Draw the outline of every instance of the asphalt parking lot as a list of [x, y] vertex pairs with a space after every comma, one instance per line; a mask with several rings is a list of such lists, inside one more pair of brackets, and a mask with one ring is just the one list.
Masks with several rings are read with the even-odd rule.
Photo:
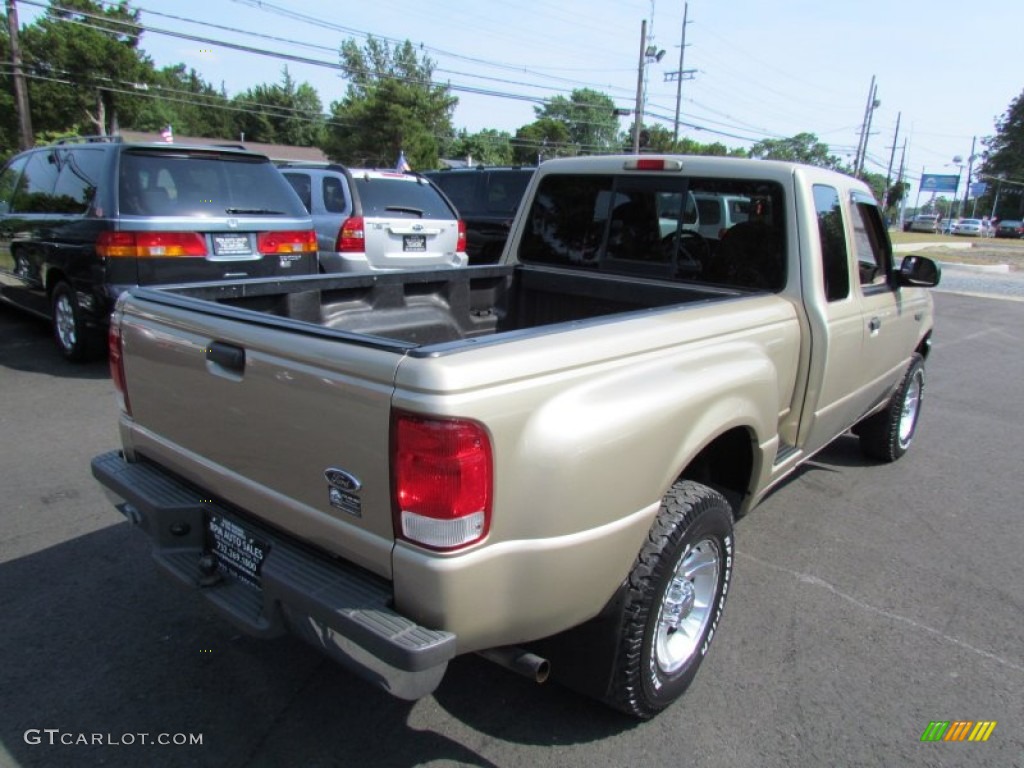
[[[45, 325], [0, 306], [0, 611], [0, 766], [824, 766], [1024, 766], [1024, 583], [1020, 383], [1024, 378], [1024, 303], [936, 293], [937, 327], [921, 426], [911, 453], [893, 466], [864, 462], [852, 437], [841, 438], [737, 525], [738, 556], [728, 607], [708, 660], [686, 697], [650, 723], [638, 724], [555, 685], [538, 686], [475, 657], [457, 659], [437, 693], [414, 704], [390, 699], [294, 640], [261, 641], [240, 636], [196, 599], [154, 573], [143, 539], [110, 506], [89, 474], [89, 458], [117, 445], [115, 404], [105, 362], [76, 368], [56, 359]], [[921, 736], [932, 721], [996, 721], [988, 742], [921, 742]], [[145, 744], [162, 736], [202, 740], [202, 744]]]

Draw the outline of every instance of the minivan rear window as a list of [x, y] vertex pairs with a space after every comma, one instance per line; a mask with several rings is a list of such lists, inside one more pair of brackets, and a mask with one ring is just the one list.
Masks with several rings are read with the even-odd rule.
[[159, 216], [218, 217], [228, 215], [275, 215], [304, 218], [308, 216], [297, 196], [269, 160], [260, 156], [198, 151], [127, 150], [122, 154], [120, 164], [119, 195], [120, 213], [127, 215]]
[[405, 178], [390, 178], [353, 173], [353, 179], [362, 207], [362, 216], [367, 217], [405, 217], [431, 219], [455, 219], [456, 215], [447, 204], [441, 194], [427, 181], [416, 181]]

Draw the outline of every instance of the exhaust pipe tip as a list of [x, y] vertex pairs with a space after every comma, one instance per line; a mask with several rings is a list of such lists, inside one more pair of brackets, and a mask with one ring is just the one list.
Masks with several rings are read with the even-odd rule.
[[511, 646], [505, 646], [479, 651], [478, 655], [505, 668], [531, 679], [538, 684], [544, 683], [550, 675], [550, 662], [546, 659], [519, 647]]

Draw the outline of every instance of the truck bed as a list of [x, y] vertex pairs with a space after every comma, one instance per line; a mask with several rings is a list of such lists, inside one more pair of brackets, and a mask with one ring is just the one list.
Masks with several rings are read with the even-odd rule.
[[[410, 351], [429, 345], [429, 354], [439, 353], [438, 344], [456, 348], [469, 338], [478, 343], [501, 334], [534, 333], [540, 327], [565, 323], [580, 323], [613, 315], [738, 296], [736, 291], [652, 280], [518, 265], [423, 271], [364, 276], [354, 275], [175, 286], [154, 290], [141, 289], [134, 292], [147, 299], [242, 320], [238, 310], [258, 311], [261, 322], [308, 334], [338, 336], [352, 342], [377, 346], [394, 346]], [[243, 315], [248, 322], [258, 321], [249, 311]]]

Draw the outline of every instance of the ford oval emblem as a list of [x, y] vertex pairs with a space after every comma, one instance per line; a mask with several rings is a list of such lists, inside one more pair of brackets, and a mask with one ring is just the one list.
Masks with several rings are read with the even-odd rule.
[[329, 468], [324, 471], [324, 475], [328, 483], [334, 488], [351, 493], [356, 493], [360, 491], [362, 486], [361, 482], [352, 474], [337, 468]]

